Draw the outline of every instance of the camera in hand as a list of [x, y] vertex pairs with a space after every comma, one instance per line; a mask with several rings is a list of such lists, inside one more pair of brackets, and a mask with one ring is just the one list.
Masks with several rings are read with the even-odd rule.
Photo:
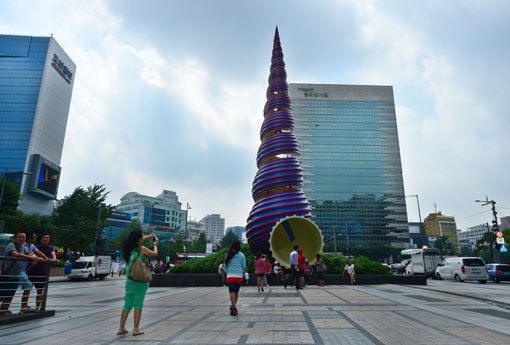
[[155, 236], [153, 240], [153, 242], [157, 242], [158, 240], [159, 239]]

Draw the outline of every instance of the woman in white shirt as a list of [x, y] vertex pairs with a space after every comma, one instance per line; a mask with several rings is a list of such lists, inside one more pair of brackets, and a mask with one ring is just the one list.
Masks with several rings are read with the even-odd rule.
[[344, 274], [346, 272], [349, 274], [350, 280], [351, 285], [354, 285], [355, 281], [355, 277], [354, 264], [353, 265], [350, 259], [348, 259], [343, 272], [342, 274]]

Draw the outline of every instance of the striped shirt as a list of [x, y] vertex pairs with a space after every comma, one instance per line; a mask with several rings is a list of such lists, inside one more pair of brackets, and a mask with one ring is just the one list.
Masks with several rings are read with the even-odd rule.
[[246, 268], [246, 260], [244, 255], [242, 252], [238, 252], [230, 261], [229, 264], [225, 263], [225, 270], [227, 273], [227, 282], [229, 282], [229, 278], [233, 278], [231, 282], [238, 282], [239, 278], [241, 283], [242, 282], [243, 276], [243, 272]]

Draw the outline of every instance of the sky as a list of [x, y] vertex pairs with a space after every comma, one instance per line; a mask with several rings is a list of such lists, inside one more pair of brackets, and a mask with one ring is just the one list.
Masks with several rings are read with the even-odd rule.
[[[422, 218], [435, 210], [455, 216], [460, 229], [492, 221], [491, 209], [473, 201], [487, 197], [497, 202], [498, 216], [510, 216], [510, 83], [510, 2], [502, 0], [422, 1], [293, 0], [283, 1], [150, 1], [118, 0], [61, 1], [0, 1], [0, 33], [39, 36], [53, 35], [77, 66], [63, 154], [59, 199], [71, 193], [75, 187], [103, 183], [110, 192], [108, 202], [116, 206], [124, 194], [132, 191], [155, 196], [165, 189], [176, 191], [184, 207], [189, 202], [191, 218], [199, 220], [208, 214], [219, 213], [226, 219], [226, 226], [244, 225], [252, 206], [251, 185], [256, 172], [256, 159], [275, 25], [279, 28], [289, 82], [376, 85], [393, 85], [402, 159], [405, 194], [419, 196]], [[418, 221], [416, 197], [408, 197], [407, 204], [409, 221]]]

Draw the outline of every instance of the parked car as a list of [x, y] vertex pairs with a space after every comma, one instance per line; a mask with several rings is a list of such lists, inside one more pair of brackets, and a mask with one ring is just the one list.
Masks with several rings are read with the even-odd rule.
[[501, 281], [510, 281], [510, 265], [506, 264], [488, 264], [487, 266], [487, 270], [489, 275], [489, 279], [497, 283]]
[[399, 274], [405, 274], [406, 267], [407, 266], [401, 263], [395, 263], [390, 266], [390, 270], [394, 273]]
[[488, 272], [484, 260], [479, 257], [453, 257], [447, 258], [437, 267], [435, 274], [439, 280], [446, 279], [456, 280], [458, 283], [466, 280], [474, 280], [478, 281], [482, 284], [485, 284], [489, 278]]

